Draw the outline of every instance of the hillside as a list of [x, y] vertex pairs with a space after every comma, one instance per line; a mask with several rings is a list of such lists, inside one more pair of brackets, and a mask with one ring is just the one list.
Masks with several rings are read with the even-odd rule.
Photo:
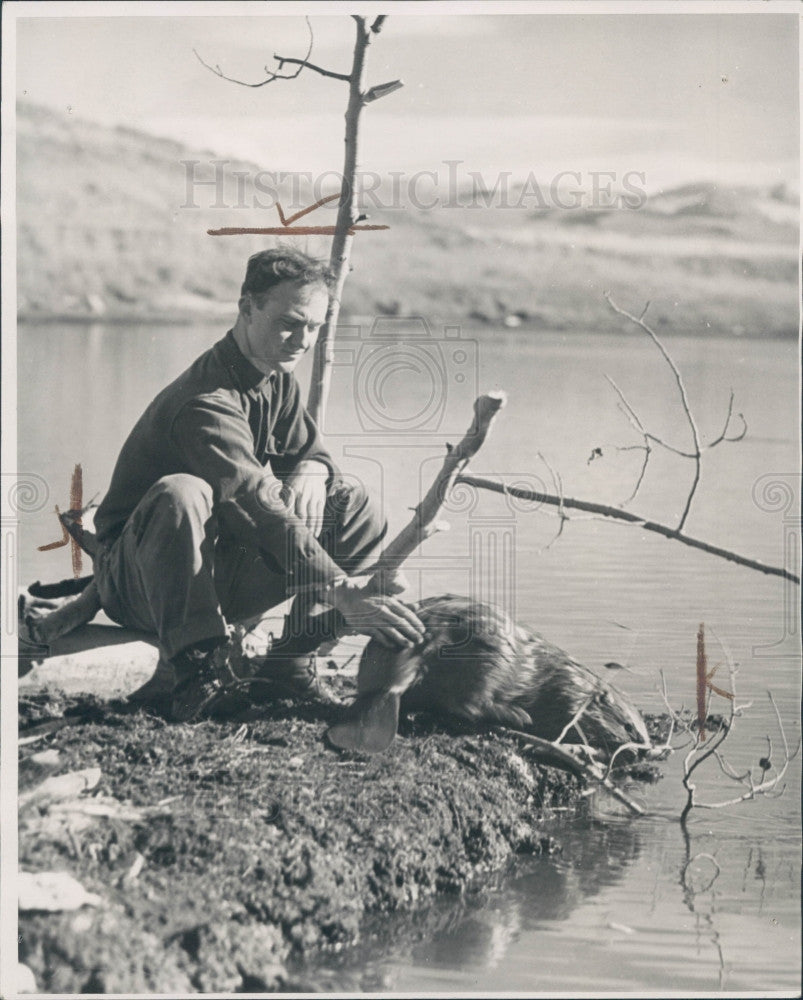
[[[372, 222], [388, 224], [390, 231], [357, 236], [343, 311], [352, 316], [421, 314], [434, 322], [486, 323], [569, 330], [618, 329], [622, 325], [602, 301], [605, 289], [634, 310], [651, 298], [653, 321], [667, 330], [793, 337], [797, 332], [798, 195], [781, 184], [771, 190], [722, 188], [702, 183], [659, 193], [635, 209], [587, 210], [537, 206], [519, 194], [518, 207], [485, 205], [470, 191], [457, 208], [444, 203], [432, 209], [366, 207]], [[252, 251], [275, 242], [275, 237], [210, 237], [207, 228], [278, 225], [274, 196], [279, 195], [287, 214], [332, 191], [333, 177], [319, 188], [291, 190], [290, 180], [272, 177], [255, 165], [231, 160], [220, 168], [220, 186], [187, 183], [190, 168], [199, 180], [213, 180], [215, 154], [121, 127], [108, 128], [21, 103], [17, 118], [18, 311], [21, 319], [76, 318], [189, 320], [195, 317], [232, 318], [245, 260]], [[321, 256], [328, 252], [327, 237], [281, 237]], [[334, 212], [326, 208], [304, 222], [332, 225]]]

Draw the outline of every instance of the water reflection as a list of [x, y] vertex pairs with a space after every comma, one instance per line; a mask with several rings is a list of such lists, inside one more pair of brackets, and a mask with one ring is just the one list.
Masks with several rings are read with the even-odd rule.
[[414, 913], [367, 921], [362, 944], [302, 975], [312, 989], [344, 992], [401, 990], [400, 980], [408, 968], [426, 968], [430, 979], [449, 978], [459, 968], [461, 976], [491, 972], [504, 969], [511, 946], [529, 931], [567, 921], [578, 906], [620, 880], [642, 851], [640, 826], [636, 823], [616, 825], [577, 822], [550, 826], [562, 849], [552, 856], [516, 859], [507, 870], [458, 900], [437, 900]]
[[640, 826], [636, 821], [613, 825], [596, 823], [574, 825], [563, 830], [559, 836], [563, 848], [561, 854], [547, 864], [538, 864], [532, 871], [515, 878], [510, 888], [522, 902], [525, 926], [534, 927], [543, 922], [567, 919], [578, 904], [620, 880], [628, 868], [640, 855], [642, 848]]

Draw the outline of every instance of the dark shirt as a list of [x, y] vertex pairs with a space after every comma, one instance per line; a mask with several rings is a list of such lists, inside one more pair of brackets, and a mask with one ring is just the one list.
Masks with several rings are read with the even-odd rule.
[[183, 472], [201, 478], [212, 488], [216, 510], [224, 527], [240, 542], [268, 553], [291, 578], [298, 571], [306, 584], [326, 584], [344, 575], [306, 527], [279, 499], [281, 482], [301, 460], [316, 460], [328, 466], [333, 478], [338, 472], [320, 437], [316, 425], [301, 403], [299, 385], [291, 373], [262, 374], [241, 354], [231, 331], [153, 399], [134, 427], [120, 452], [108, 492], [96, 513], [95, 526], [100, 544], [111, 545], [120, 535], [131, 513], [152, 485], [164, 476]]

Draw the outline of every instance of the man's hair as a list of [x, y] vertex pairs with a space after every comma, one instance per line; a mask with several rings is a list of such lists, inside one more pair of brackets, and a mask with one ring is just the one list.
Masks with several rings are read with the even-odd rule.
[[284, 247], [260, 251], [250, 257], [247, 266], [245, 279], [241, 288], [241, 297], [250, 294], [255, 298], [260, 309], [264, 303], [264, 298], [271, 289], [282, 282], [289, 281], [304, 285], [319, 283], [329, 289], [334, 285], [335, 276], [325, 261], [313, 258], [302, 252], [291, 248]]

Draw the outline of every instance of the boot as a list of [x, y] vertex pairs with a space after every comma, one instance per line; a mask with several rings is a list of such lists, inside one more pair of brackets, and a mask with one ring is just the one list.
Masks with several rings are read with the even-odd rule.
[[317, 657], [314, 652], [292, 655], [271, 652], [260, 667], [250, 686], [252, 701], [257, 703], [276, 698], [287, 697], [324, 704], [341, 704], [340, 699], [327, 689], [318, 677], [317, 668]]
[[345, 624], [340, 613], [331, 608], [323, 610], [320, 604], [295, 604], [286, 618], [282, 637], [275, 642], [267, 656], [262, 662], [251, 685], [251, 696], [256, 703], [279, 697], [288, 697], [325, 704], [341, 704], [341, 700], [328, 690], [318, 677], [316, 650], [324, 641], [336, 638], [344, 629]]
[[171, 660], [177, 683], [170, 696], [168, 715], [175, 722], [189, 722], [208, 717], [221, 718], [230, 717], [249, 705], [246, 682], [256, 673], [257, 665], [243, 654], [239, 644], [233, 636], [221, 641], [217, 640], [185, 649]]

